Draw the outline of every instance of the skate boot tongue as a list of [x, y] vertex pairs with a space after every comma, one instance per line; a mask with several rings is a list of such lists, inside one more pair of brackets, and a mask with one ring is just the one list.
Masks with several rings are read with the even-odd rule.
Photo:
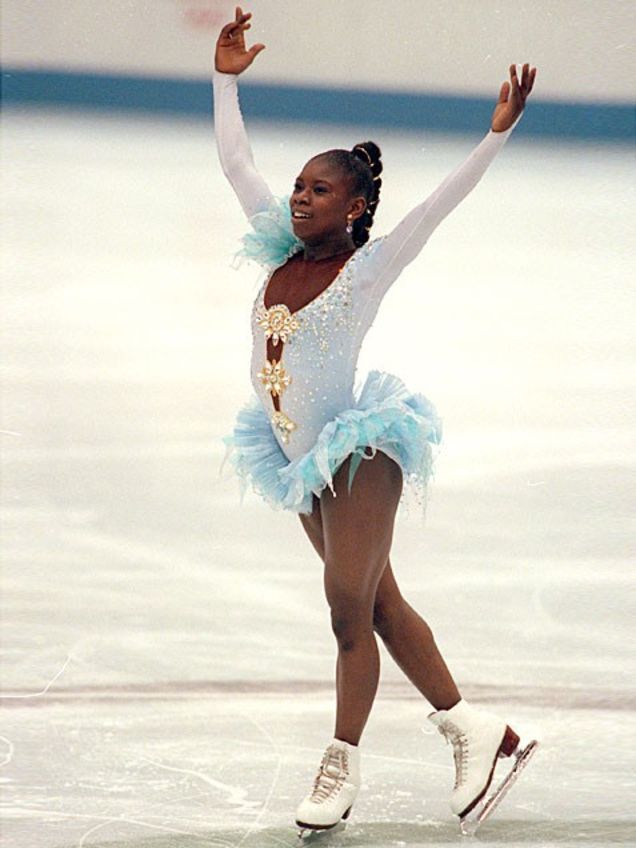
[[331, 778], [336, 779], [340, 777], [344, 777], [346, 773], [346, 766], [345, 753], [342, 749], [331, 746], [326, 752], [322, 767], [323, 774]]
[[447, 742], [453, 742], [459, 738], [462, 734], [461, 730], [453, 721], [448, 711], [440, 711], [429, 714], [428, 718], [437, 729], [440, 734], [446, 738]]
[[331, 763], [328, 763], [324, 769], [323, 768], [323, 773], [327, 776], [336, 779], [340, 776], [341, 770], [338, 766]]

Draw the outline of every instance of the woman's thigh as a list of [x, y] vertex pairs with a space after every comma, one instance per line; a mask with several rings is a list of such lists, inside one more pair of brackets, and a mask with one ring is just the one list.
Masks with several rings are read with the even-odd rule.
[[320, 509], [323, 537], [325, 569], [325, 586], [328, 597], [340, 594], [366, 600], [372, 605], [377, 585], [388, 560], [392, 540], [395, 517], [402, 490], [402, 473], [399, 465], [382, 452], [377, 451], [374, 457], [361, 461], [349, 494], [348, 485], [350, 458], [340, 468], [334, 478], [335, 497], [328, 488], [323, 491], [320, 500]]
[[313, 508], [311, 514], [299, 514], [300, 521], [311, 543], [320, 559], [324, 560], [324, 542], [320, 501], [314, 494], [313, 499]]
[[[383, 637], [388, 634], [389, 627], [396, 614], [401, 614], [404, 604], [404, 599], [397, 584], [389, 556], [379, 579], [375, 594], [373, 618], [376, 631]], [[314, 495], [314, 508], [311, 514], [300, 514], [301, 523], [320, 558], [324, 561], [324, 542], [319, 500]]]

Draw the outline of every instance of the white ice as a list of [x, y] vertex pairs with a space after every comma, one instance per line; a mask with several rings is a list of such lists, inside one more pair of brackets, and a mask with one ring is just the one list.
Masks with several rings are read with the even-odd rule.
[[[208, 123], [6, 109], [3, 141], [2, 636], [2, 832], [5, 848], [174, 847], [275, 848], [297, 844], [292, 815], [332, 734], [334, 648], [318, 562], [293, 515], [273, 512], [250, 491], [240, 506], [236, 479], [220, 473], [223, 436], [249, 393], [249, 310], [259, 279], [256, 267], [229, 268], [245, 223], [218, 166]], [[541, 750], [477, 840], [481, 845], [630, 845], [636, 842], [632, 804], [635, 740], [630, 550], [634, 479], [634, 266], [627, 248], [634, 226], [634, 153], [623, 147], [570, 142], [549, 144], [514, 134], [472, 195], [444, 223], [387, 297], [364, 350], [359, 373], [381, 366], [432, 398], [444, 417], [445, 433], [424, 521], [413, 512], [400, 514], [392, 559], [407, 598], [430, 622], [467, 698], [496, 710], [542, 742]], [[452, 781], [452, 754], [425, 719], [430, 709], [383, 652], [382, 686], [363, 741], [364, 786], [347, 829], [320, 839], [327, 846], [434, 846], [460, 842], [447, 803]], [[481, 137], [250, 124], [258, 164], [281, 194], [310, 153], [372, 136], [383, 145], [386, 173], [375, 231], [384, 232], [467, 155]]]

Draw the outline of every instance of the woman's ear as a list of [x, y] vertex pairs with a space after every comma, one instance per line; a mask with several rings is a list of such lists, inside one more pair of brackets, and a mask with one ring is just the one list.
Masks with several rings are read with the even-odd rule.
[[354, 221], [363, 215], [367, 207], [367, 203], [365, 198], [361, 196], [354, 198], [350, 201], [349, 213]]

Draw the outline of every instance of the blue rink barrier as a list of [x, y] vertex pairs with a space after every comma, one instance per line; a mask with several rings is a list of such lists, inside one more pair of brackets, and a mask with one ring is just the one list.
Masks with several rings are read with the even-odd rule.
[[[246, 116], [271, 120], [348, 124], [376, 127], [417, 128], [454, 132], [482, 131], [489, 123], [496, 97], [473, 97], [457, 95], [279, 85], [250, 82], [241, 82], [241, 105]], [[93, 109], [111, 109], [205, 117], [211, 114], [211, 82], [205, 80], [99, 74], [5, 68], [2, 72], [2, 99], [5, 104], [36, 104]], [[542, 101], [533, 97], [531, 106], [516, 132], [534, 136], [572, 138], [601, 141], [633, 142], [636, 138], [636, 106], [632, 103]]]

